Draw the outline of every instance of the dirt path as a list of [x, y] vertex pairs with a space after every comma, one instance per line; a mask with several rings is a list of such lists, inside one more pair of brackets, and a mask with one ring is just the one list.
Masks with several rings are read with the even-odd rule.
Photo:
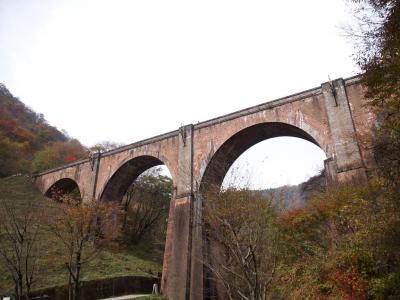
[[148, 296], [150, 295], [146, 294], [148, 295], [144, 294], [139, 294], [141, 295], [129, 295], [117, 297], [110, 298], [104, 299], [101, 300], [129, 300], [134, 299], [139, 297]]

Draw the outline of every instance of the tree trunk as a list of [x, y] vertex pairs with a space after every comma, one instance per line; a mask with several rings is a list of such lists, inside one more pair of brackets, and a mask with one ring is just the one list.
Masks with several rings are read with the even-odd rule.
[[71, 273], [69, 273], [69, 277], [68, 292], [68, 297], [69, 295], [68, 299], [71, 300], [72, 300], [73, 293], [72, 292], [73, 286], [72, 277]]
[[23, 283], [21, 278], [19, 278], [18, 281], [18, 288], [17, 295], [16, 295], [18, 300], [22, 300], [23, 290]]
[[80, 258], [81, 260], [81, 253], [79, 252], [77, 253], [76, 262], [76, 270], [74, 284], [74, 296], [73, 300], [79, 300], [80, 284], [80, 279], [81, 263]]

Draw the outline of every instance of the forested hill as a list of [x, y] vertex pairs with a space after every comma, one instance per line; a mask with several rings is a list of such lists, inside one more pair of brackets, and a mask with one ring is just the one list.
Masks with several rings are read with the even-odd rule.
[[309, 199], [311, 199], [314, 194], [323, 192], [326, 187], [326, 182], [325, 173], [321, 171], [321, 173], [310, 178], [306, 181], [297, 185], [287, 185], [275, 188], [266, 189], [257, 191], [260, 195], [268, 199], [271, 199], [278, 203], [281, 206], [287, 209], [291, 210], [305, 207]]
[[0, 177], [3, 177], [18, 173], [30, 173], [34, 171], [39, 171], [76, 160], [86, 155], [86, 149], [76, 140], [69, 138], [55, 127], [48, 124], [43, 115], [35, 112], [17, 98], [13, 96], [9, 90], [2, 84], [0, 84]]

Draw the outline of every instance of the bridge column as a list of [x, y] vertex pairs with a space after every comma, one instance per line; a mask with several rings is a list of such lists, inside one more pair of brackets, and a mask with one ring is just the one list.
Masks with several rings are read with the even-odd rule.
[[[178, 166], [176, 182], [176, 187], [173, 198], [171, 202], [168, 222], [167, 235], [164, 258], [162, 285], [162, 292], [170, 299], [178, 300], [189, 299], [202, 299], [202, 269], [194, 274], [190, 271], [195, 261], [192, 257], [192, 243], [193, 219], [194, 215], [193, 211], [194, 207], [193, 186], [193, 125], [188, 125], [180, 128], [178, 150]], [[194, 291], [190, 288], [194, 283]], [[200, 297], [194, 296], [195, 291]], [[201, 292], [196, 292], [199, 288]]]
[[332, 82], [322, 84], [322, 91], [324, 96], [332, 142], [332, 144], [328, 152], [329, 158], [325, 163], [328, 170], [328, 174], [330, 181], [346, 181], [351, 179], [362, 180], [366, 179], [366, 173], [356, 136], [352, 115], [343, 79], [339, 79]]
[[102, 153], [98, 152], [93, 154], [92, 155], [89, 160], [90, 168], [91, 168], [90, 179], [90, 184], [88, 194], [83, 200], [85, 201], [89, 201], [94, 199], [99, 200], [97, 199], [96, 198], [96, 191], [98, 175], [99, 168], [100, 162], [101, 154]]

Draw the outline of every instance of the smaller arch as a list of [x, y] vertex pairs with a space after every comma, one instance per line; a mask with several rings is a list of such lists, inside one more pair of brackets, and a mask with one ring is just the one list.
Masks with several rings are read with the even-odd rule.
[[50, 186], [50, 188], [45, 192], [45, 196], [49, 198], [56, 199], [58, 200], [61, 197], [66, 195], [67, 194], [75, 193], [76, 191], [77, 195], [75, 195], [81, 199], [81, 192], [79, 188], [79, 186], [75, 180], [68, 178], [63, 178], [59, 180], [58, 180]]
[[156, 157], [148, 155], [144, 155], [142, 156], [136, 157], [129, 160], [120, 166], [111, 177], [105, 184], [100, 194], [100, 200], [107, 201], [118, 201], [120, 202], [131, 184], [145, 171], [153, 167], [161, 165], [165, 165], [163, 161]]

